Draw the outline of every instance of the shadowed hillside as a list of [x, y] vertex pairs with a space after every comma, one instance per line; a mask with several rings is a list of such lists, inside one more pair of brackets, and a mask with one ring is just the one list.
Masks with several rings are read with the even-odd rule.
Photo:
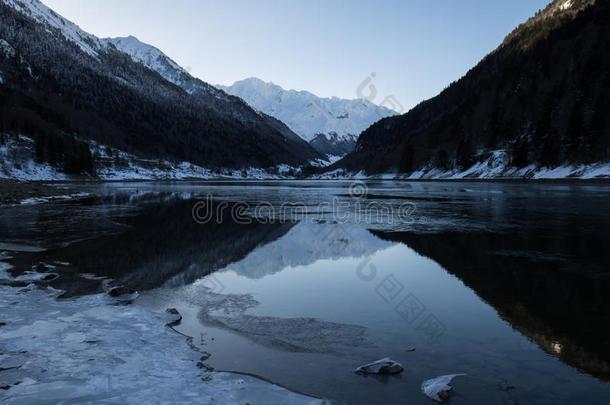
[[436, 97], [422, 103], [402, 116], [385, 118], [361, 134], [355, 151], [333, 167], [357, 171], [363, 169], [370, 173], [394, 172], [407, 173], [422, 169], [438, 168], [444, 170], [467, 169], [494, 151], [502, 151], [509, 166], [519, 168], [530, 165], [553, 167], [568, 163], [590, 163], [610, 160], [610, 54], [610, 3], [606, 1], [582, 0], [555, 0], [548, 7], [510, 34], [502, 44], [459, 80], [453, 83]]

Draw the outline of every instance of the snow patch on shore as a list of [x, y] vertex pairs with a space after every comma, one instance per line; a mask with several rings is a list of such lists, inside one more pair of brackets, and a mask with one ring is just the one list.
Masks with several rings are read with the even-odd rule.
[[280, 165], [270, 171], [264, 169], [251, 167], [242, 169], [209, 169], [198, 166], [188, 162], [174, 163], [167, 161], [159, 161], [157, 167], [148, 167], [138, 164], [138, 159], [128, 161], [127, 166], [119, 166], [115, 165], [102, 167], [98, 167], [97, 172], [97, 177], [104, 180], [159, 180], [212, 179], [246, 179], [265, 180], [294, 178], [293, 173], [298, 173], [299, 169], [289, 167], [285, 165]]
[[517, 168], [510, 165], [510, 159], [508, 153], [502, 149], [488, 153], [471, 167], [464, 170], [457, 169], [447, 170], [429, 166], [408, 174], [388, 173], [369, 175], [362, 171], [356, 172], [350, 172], [340, 169], [314, 176], [317, 179], [394, 179], [398, 180], [469, 179], [528, 179], [539, 180], [562, 179], [587, 179], [610, 178], [610, 162], [603, 162], [588, 164], [566, 164], [556, 167], [545, 167], [533, 164], [522, 168]]
[[[153, 180], [220, 179], [255, 179], [260, 180], [293, 178], [300, 173], [301, 169], [282, 164], [272, 168], [266, 169], [250, 167], [239, 169], [228, 169], [224, 168], [210, 169], [187, 162], [174, 162], [166, 160], [141, 158], [135, 155], [91, 141], [87, 141], [80, 139], [88, 144], [93, 158], [95, 174], [91, 175], [82, 175], [77, 177], [88, 176], [94, 178], [113, 181], [124, 180]], [[17, 136], [4, 134], [4, 142], [0, 144], [0, 178], [4, 178], [22, 181], [49, 181], [66, 180], [70, 177], [53, 166], [46, 163], [36, 163], [35, 158], [35, 143], [33, 139], [22, 135]]]
[[90, 195], [89, 193], [79, 192], [79, 193], [42, 197], [33, 197], [25, 199], [20, 202], [21, 205], [33, 205], [45, 203], [53, 201], [67, 201], [89, 197]]
[[23, 181], [37, 181], [60, 180], [65, 180], [66, 176], [51, 165], [38, 163], [34, 161], [34, 141], [30, 138], [23, 136], [12, 136], [4, 135], [4, 142], [0, 144], [0, 178], [5, 178]]

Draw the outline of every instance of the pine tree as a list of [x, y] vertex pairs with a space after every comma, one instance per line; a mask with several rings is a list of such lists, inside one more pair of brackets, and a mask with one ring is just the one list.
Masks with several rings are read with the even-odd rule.
[[449, 168], [449, 157], [448, 152], [444, 149], [440, 149], [437, 151], [436, 160], [436, 166], [444, 170], [448, 170]]
[[511, 156], [511, 166], [519, 168], [525, 167], [529, 165], [530, 161], [529, 157], [530, 153], [530, 145], [529, 141], [527, 137], [521, 137], [514, 143]]
[[40, 135], [35, 138], [35, 161], [40, 164], [44, 163], [46, 161], [45, 146], [46, 140], [44, 136]]
[[583, 129], [583, 114], [582, 103], [579, 101], [574, 104], [569, 118], [566, 138], [568, 143], [567, 148], [567, 159], [572, 162], [575, 162], [580, 160], [579, 152], [581, 147], [581, 141]]
[[403, 152], [401, 157], [399, 171], [402, 173], [410, 173], [415, 170], [414, 163], [414, 149], [412, 145], [409, 144], [404, 147]]
[[474, 157], [474, 153], [471, 141], [469, 139], [463, 138], [459, 143], [456, 152], [456, 161], [459, 168], [465, 169], [469, 168], [473, 165], [475, 161]]

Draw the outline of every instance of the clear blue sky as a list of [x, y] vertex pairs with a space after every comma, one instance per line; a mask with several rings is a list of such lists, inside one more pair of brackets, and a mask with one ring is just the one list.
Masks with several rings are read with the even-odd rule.
[[379, 103], [385, 96], [393, 95], [407, 108], [435, 95], [449, 83], [460, 77], [486, 54], [495, 48], [512, 29], [547, 4], [548, 0], [245, 0], [42, 0], [49, 6], [87, 31], [101, 37], [132, 35], [159, 48], [196, 76], [212, 84], [231, 84], [237, 80], [253, 76], [293, 89], [310, 91], [321, 96], [357, 97], [356, 88], [372, 72], [377, 73], [373, 82], [379, 92], [375, 101]]

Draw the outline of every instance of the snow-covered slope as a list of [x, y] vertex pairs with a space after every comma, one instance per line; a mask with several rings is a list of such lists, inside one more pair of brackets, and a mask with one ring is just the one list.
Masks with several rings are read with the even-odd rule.
[[112, 44], [119, 50], [130, 55], [133, 60], [139, 62], [161, 74], [167, 80], [176, 84], [180, 83], [182, 76], [188, 74], [184, 69], [158, 49], [150, 45], [143, 43], [133, 36], [126, 37], [107, 38], [102, 41], [107, 44]]
[[256, 78], [249, 78], [236, 82], [230, 86], [217, 86], [228, 93], [239, 97], [243, 99], [254, 108], [284, 122], [295, 132], [308, 142], [312, 141], [317, 135], [322, 134], [332, 141], [334, 137], [337, 141], [355, 141], [360, 133], [372, 124], [382, 118], [396, 114], [396, 112], [362, 99], [354, 100], [341, 99], [336, 97], [330, 98], [322, 98], [306, 91], [286, 90], [276, 84], [265, 82]]
[[21, 12], [33, 18], [38, 22], [48, 24], [52, 27], [60, 30], [65, 38], [79, 46], [82, 50], [92, 56], [96, 56], [107, 47], [111, 46], [129, 55], [132, 59], [157, 72], [165, 79], [185, 89], [191, 94], [199, 90], [219, 96], [224, 95], [214, 87], [192, 77], [189, 73], [161, 51], [153, 46], [142, 42], [133, 36], [101, 39], [80, 29], [77, 25], [56, 13], [38, 0], [0, 0]]
[[22, 181], [51, 181], [88, 178], [92, 178], [104, 180], [173, 180], [196, 179], [288, 179], [300, 174], [300, 169], [285, 165], [281, 165], [267, 170], [253, 167], [247, 167], [240, 170], [230, 169], [209, 169], [185, 161], [179, 162], [157, 159], [144, 159], [129, 153], [90, 141], [86, 142], [93, 156], [94, 173], [77, 176], [71, 176], [64, 173], [60, 168], [47, 163], [37, 162], [35, 154], [35, 140], [23, 135], [13, 136], [0, 132], [0, 179], [10, 179]]
[[[179, 162], [188, 161], [199, 166], [224, 169], [264, 168], [287, 164], [294, 167], [307, 165], [309, 161], [323, 159], [322, 155], [280, 121], [253, 109], [241, 98], [230, 95], [191, 75], [156, 47], [144, 43], [133, 37], [101, 39], [84, 31], [37, 0], [0, 0], [0, 82], [10, 93], [17, 105], [24, 99], [19, 93], [40, 94], [51, 91], [63, 100], [38, 100], [37, 110], [30, 112], [35, 116], [48, 109], [64, 119], [47, 122], [46, 117], [40, 117], [41, 126], [58, 127], [56, 133], [73, 134], [84, 140], [95, 140], [145, 158], [152, 156]], [[45, 127], [45, 131], [27, 129], [19, 133], [37, 139], [54, 132]], [[90, 126], [88, 114], [99, 115], [102, 122]], [[16, 106], [9, 114], [16, 115], [20, 107], [29, 111], [30, 105]], [[58, 107], [62, 102], [69, 106], [63, 109]], [[155, 116], [146, 115], [155, 108]], [[78, 104], [81, 112], [72, 111]], [[105, 125], [113, 131], [102, 130]], [[13, 128], [2, 128], [9, 133]], [[128, 110], [130, 117], [123, 117]]]
[[37, 0], [0, 0], [3, 2], [40, 23], [47, 23], [52, 27], [60, 30], [65, 37], [80, 47], [85, 52], [92, 56], [96, 56], [99, 50], [103, 45], [98, 38], [82, 30], [75, 24], [59, 15]]
[[585, 164], [574, 164], [568, 163], [552, 166], [546, 166], [533, 163], [524, 167], [515, 167], [511, 165], [510, 153], [506, 150], [495, 150], [479, 155], [476, 163], [465, 169], [439, 169], [433, 165], [429, 165], [411, 173], [396, 173], [390, 172], [386, 173], [368, 174], [364, 171], [352, 172], [342, 169], [338, 169], [313, 177], [319, 179], [389, 179], [412, 180], [478, 180], [501, 179], [546, 180], [571, 179], [590, 180], [610, 180], [610, 162], [600, 162]]
[[114, 46], [116, 49], [129, 55], [134, 61], [142, 64], [150, 69], [155, 71], [168, 81], [181, 87], [191, 94], [200, 91], [212, 94], [217, 97], [226, 98], [226, 94], [212, 86], [193, 77], [188, 72], [160, 50], [153, 46], [142, 42], [132, 35], [127, 37], [107, 38], [101, 40], [105, 46]]

